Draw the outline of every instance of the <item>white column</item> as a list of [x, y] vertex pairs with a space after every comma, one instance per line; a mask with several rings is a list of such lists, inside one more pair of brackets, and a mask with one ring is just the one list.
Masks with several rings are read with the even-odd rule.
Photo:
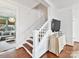
[[37, 54], [38, 54], [37, 49], [39, 42], [39, 41], [38, 37], [39, 39], [38, 34], [39, 33], [36, 29], [33, 33], [33, 57], [35, 58]]

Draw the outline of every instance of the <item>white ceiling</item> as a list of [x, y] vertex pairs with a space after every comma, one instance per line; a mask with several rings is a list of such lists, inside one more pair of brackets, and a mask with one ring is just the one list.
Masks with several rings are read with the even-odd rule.
[[[50, 2], [58, 9], [60, 9], [68, 7], [74, 5], [72, 4], [76, 4], [79, 3], [79, 0], [47, 0]], [[39, 0], [11, 0], [21, 4], [26, 6], [30, 8], [32, 8], [39, 4]]]
[[67, 7], [72, 5], [73, 4], [73, 0], [50, 0], [50, 2], [52, 2], [55, 6], [55, 7], [59, 9]]
[[72, 6], [72, 5], [77, 4], [79, 3], [79, 0], [48, 0], [52, 3], [53, 3], [56, 8], [60, 9]]
[[32, 8], [36, 6], [39, 2], [36, 0], [11, 0], [21, 4], [26, 6], [30, 8]]

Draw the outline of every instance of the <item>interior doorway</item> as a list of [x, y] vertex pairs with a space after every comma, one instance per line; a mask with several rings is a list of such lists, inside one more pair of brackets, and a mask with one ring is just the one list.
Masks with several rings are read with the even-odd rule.
[[15, 49], [16, 47], [16, 10], [11, 8], [12, 7], [5, 5], [7, 4], [3, 5], [5, 4], [1, 4], [0, 9], [0, 53], [7, 51], [11, 49]]

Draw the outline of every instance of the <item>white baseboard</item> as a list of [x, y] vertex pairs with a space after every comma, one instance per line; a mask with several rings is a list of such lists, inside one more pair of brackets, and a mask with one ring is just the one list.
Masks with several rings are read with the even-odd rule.
[[74, 41], [66, 43], [67, 45], [74, 46]]
[[79, 41], [74, 40], [74, 42], [79, 42]]
[[74, 44], [65, 44], [67, 45], [74, 46]]

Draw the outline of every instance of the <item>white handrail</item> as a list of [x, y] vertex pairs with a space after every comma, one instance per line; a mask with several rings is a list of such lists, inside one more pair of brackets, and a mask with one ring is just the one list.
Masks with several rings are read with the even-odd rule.
[[38, 30], [40, 33], [41, 29], [43, 29], [49, 21], [46, 21], [42, 27]]

